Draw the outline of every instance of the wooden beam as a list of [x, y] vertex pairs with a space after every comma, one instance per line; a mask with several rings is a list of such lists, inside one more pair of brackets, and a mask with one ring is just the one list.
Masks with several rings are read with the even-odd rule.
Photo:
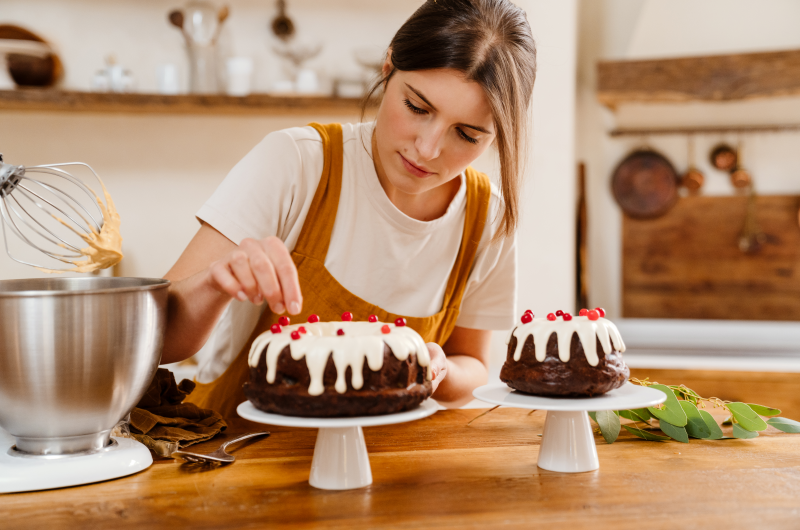
[[607, 61], [598, 63], [598, 99], [602, 104], [613, 108], [623, 103], [642, 102], [722, 101], [781, 96], [800, 95], [800, 49], [787, 51], [632, 61]]
[[254, 94], [243, 97], [220, 95], [170, 95], [131, 93], [126, 94], [33, 89], [0, 91], [0, 110], [29, 111], [50, 111], [157, 114], [227, 114], [250, 115], [312, 114], [344, 114], [360, 112], [360, 100], [356, 98], [345, 98], [322, 96], [276, 96], [264, 94]]

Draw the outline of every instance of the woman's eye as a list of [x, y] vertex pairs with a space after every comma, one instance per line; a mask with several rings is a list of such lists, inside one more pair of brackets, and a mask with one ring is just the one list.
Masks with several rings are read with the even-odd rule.
[[426, 112], [425, 110], [416, 106], [412, 104], [410, 100], [406, 98], [405, 100], [404, 98], [404, 103], [410, 110], [416, 114], [425, 114]]
[[477, 144], [478, 140], [464, 133], [462, 129], [458, 128], [457, 130], [459, 135], [461, 136], [461, 138], [473, 144]]

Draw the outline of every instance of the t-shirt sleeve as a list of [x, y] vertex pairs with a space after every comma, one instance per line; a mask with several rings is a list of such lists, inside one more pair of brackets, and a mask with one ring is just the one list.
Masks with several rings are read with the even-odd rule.
[[[269, 236], [278, 236], [285, 242], [302, 213], [306, 213], [321, 173], [321, 146], [317, 132], [310, 128], [300, 128], [277, 131], [269, 134], [235, 165], [214, 193], [196, 214], [198, 219], [207, 223], [237, 245], [245, 238], [262, 239]], [[318, 156], [310, 156], [302, 150], [319, 151]]]
[[[495, 227], [487, 223], [473, 268], [470, 274], [462, 302], [460, 314], [456, 322], [457, 326], [473, 329], [498, 330], [506, 330], [513, 327], [515, 319], [517, 288], [517, 256], [516, 235], [492, 243], [491, 238]], [[490, 214], [490, 218], [497, 220], [497, 216]]]

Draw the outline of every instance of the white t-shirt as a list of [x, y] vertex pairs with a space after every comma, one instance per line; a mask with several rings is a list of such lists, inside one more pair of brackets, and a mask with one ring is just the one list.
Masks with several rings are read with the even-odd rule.
[[[432, 221], [421, 221], [408, 217], [393, 205], [380, 185], [371, 156], [371, 135], [374, 124], [343, 124], [344, 156], [341, 193], [325, 266], [341, 285], [357, 296], [390, 312], [415, 317], [429, 316], [441, 310], [445, 288], [459, 250], [466, 211], [466, 195], [463, 174], [461, 186], [444, 215]], [[234, 167], [212, 196], [196, 215], [236, 244], [247, 238], [281, 237], [290, 252], [294, 249], [320, 180], [323, 166], [322, 140], [313, 127], [298, 127], [270, 133]], [[513, 325], [516, 302], [516, 240], [512, 237], [495, 243], [490, 242], [500, 218], [501, 198], [493, 185], [489, 214], [468, 281], [456, 325], [476, 329], [508, 329]], [[250, 303], [234, 301], [225, 313], [199, 359], [201, 368], [198, 380], [205, 382], [215, 379], [233, 361], [251, 332], [261, 311]]]

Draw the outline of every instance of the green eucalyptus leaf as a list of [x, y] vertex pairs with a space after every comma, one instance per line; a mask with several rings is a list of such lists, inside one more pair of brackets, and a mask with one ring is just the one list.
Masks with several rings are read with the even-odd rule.
[[689, 439], [688, 434], [686, 428], [682, 427], [678, 427], [671, 424], [665, 421], [660, 421], [659, 428], [666, 434], [670, 437], [680, 442], [685, 443], [689, 443]]
[[723, 419], [722, 425], [732, 425], [732, 416], [729, 416], [729, 417], [724, 420]]
[[639, 409], [633, 409], [629, 412], [631, 412], [637, 415], [641, 418], [641, 420], [646, 422], [651, 418], [653, 417], [646, 408], [641, 408]]
[[759, 415], [768, 417], [773, 416], [778, 416], [782, 410], [773, 408], [755, 404], [747, 404], [751, 409]]
[[733, 423], [733, 433], [734, 437], [742, 439], [749, 439], [754, 438], [759, 436], [757, 432], [746, 429], [742, 427], [737, 423]]
[[681, 401], [680, 404], [687, 416], [688, 421], [685, 429], [689, 436], [696, 438], [703, 439], [709, 438], [711, 436], [711, 432], [699, 412], [698, 408], [691, 401]]
[[750, 431], [764, 431], [767, 427], [766, 422], [751, 408], [747, 404], [738, 402], [727, 403], [727, 407], [731, 412], [737, 423], [739, 423], [743, 429]]
[[597, 423], [597, 421], [596, 412], [592, 411], [589, 411], [588, 414], [592, 420], [596, 423]]
[[789, 433], [800, 433], [800, 422], [786, 418], [778, 417], [767, 419], [768, 424], [784, 432]]
[[615, 411], [598, 411], [596, 414], [597, 422], [600, 427], [601, 433], [606, 442], [610, 444], [616, 440], [620, 431], [620, 420]]
[[667, 441], [671, 439], [666, 436], [657, 435], [628, 425], [622, 425], [622, 427], [632, 434], [645, 440], [652, 441]]
[[632, 421], [637, 422], [643, 421], [639, 416], [632, 411], [630, 410], [622, 410], [618, 412], [620, 417], [628, 419]]
[[716, 440], [723, 438], [723, 433], [720, 427], [716, 421], [710, 413], [704, 410], [698, 410], [698, 411], [705, 423], [710, 432], [710, 436], [705, 439]]
[[665, 402], [665, 409], [657, 409], [653, 407], [648, 407], [649, 413], [660, 420], [665, 421], [676, 427], [684, 427], [688, 421], [686, 414], [671, 389], [664, 385], [656, 384], [650, 387], [659, 390], [666, 394], [667, 398]]

